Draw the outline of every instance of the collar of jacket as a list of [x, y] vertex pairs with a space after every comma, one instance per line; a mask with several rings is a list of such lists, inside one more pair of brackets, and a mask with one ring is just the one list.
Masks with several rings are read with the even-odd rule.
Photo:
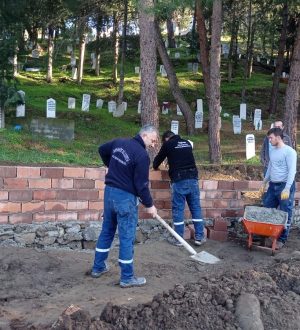
[[138, 134], [134, 137], [132, 138], [142, 145], [142, 146], [145, 150], [146, 148], [145, 144], [143, 140], [139, 134]]

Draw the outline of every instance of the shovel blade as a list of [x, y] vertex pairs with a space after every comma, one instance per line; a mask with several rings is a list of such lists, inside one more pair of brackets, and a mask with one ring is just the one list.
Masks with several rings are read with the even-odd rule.
[[191, 256], [191, 258], [195, 260], [203, 263], [214, 264], [220, 261], [220, 259], [213, 255], [205, 251], [202, 251], [198, 253]]

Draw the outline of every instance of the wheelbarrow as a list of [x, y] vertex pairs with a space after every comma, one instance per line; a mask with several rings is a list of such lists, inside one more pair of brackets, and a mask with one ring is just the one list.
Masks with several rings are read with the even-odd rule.
[[[286, 226], [288, 218], [287, 212], [275, 209], [253, 206], [246, 206], [242, 222], [245, 230], [248, 234], [248, 249], [251, 250], [253, 243], [253, 235], [259, 235], [264, 237], [268, 237], [272, 239], [272, 255], [274, 255], [276, 247], [277, 240]], [[276, 217], [276, 221], [274, 220]]]

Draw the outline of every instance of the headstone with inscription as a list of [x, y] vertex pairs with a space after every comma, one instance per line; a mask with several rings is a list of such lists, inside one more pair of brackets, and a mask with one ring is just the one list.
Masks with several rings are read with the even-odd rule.
[[171, 131], [175, 134], [177, 135], [179, 131], [179, 122], [174, 120], [172, 120], [171, 123]]
[[88, 112], [89, 110], [91, 95], [87, 94], [83, 94], [82, 103], [82, 111]]
[[75, 109], [76, 103], [76, 99], [72, 97], [69, 97], [68, 100], [68, 109]]
[[52, 98], [51, 98], [47, 100], [47, 104], [46, 115], [47, 118], [56, 118], [56, 101]]
[[233, 123], [233, 130], [234, 134], [241, 134], [241, 118], [239, 116], [233, 115], [232, 119]]
[[140, 72], [140, 68], [141, 67], [137, 66], [135, 68], [135, 74], [139, 74]]
[[246, 158], [247, 160], [255, 156], [255, 138], [253, 134], [247, 134], [246, 137]]
[[109, 113], [114, 113], [112, 112], [116, 111], [116, 102], [114, 101], [109, 101], [108, 104], [108, 109]]
[[102, 109], [104, 101], [101, 99], [97, 99], [96, 104], [96, 108]]
[[195, 114], [195, 128], [202, 128], [203, 126], [203, 111], [201, 111], [197, 110]]
[[240, 118], [244, 120], [246, 120], [247, 116], [246, 118], [246, 103], [241, 103], [240, 106]]
[[257, 126], [257, 122], [261, 120], [261, 109], [255, 109], [254, 114], [254, 118], [253, 123], [255, 128]]
[[19, 104], [18, 106], [17, 104], [16, 111], [16, 117], [25, 117], [25, 104]]

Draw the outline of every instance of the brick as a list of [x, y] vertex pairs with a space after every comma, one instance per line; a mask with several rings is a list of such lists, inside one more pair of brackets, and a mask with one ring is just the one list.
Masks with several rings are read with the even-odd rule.
[[21, 203], [7, 202], [0, 202], [0, 213], [14, 213], [21, 212]]
[[45, 210], [45, 202], [43, 201], [39, 201], [41, 202], [34, 202], [22, 203], [22, 213], [29, 212], [41, 212]]
[[205, 209], [205, 215], [203, 215], [203, 217], [208, 218], [214, 218], [220, 216], [221, 216], [221, 211], [222, 213], [221, 209]]
[[234, 184], [231, 180], [231, 182], [229, 181], [218, 181], [218, 189], [223, 190], [233, 190]]
[[69, 177], [74, 178], [84, 178], [85, 172], [85, 168], [65, 167], [63, 176], [67, 178]]
[[213, 207], [216, 208], [227, 208], [229, 207], [229, 203], [232, 201], [228, 200], [215, 200], [217, 199], [213, 200]]
[[234, 181], [234, 189], [237, 190], [248, 190], [249, 188], [249, 181]]
[[222, 196], [222, 191], [221, 191], [215, 190], [217, 191], [206, 191], [205, 194], [205, 198], [210, 199], [214, 199], [223, 197]]
[[107, 172], [103, 169], [95, 168], [86, 168], [85, 171], [85, 178], [89, 179], [93, 179], [93, 180], [97, 179], [104, 180], [106, 173]]
[[242, 200], [231, 200], [230, 203], [230, 208], [242, 208], [244, 205], [244, 201]]
[[163, 209], [165, 208], [165, 204], [164, 200], [154, 200], [154, 204], [157, 209]]
[[213, 206], [213, 200], [202, 200], [201, 203], [201, 207], [204, 208], [212, 208]]
[[95, 187], [95, 181], [90, 179], [74, 179], [74, 188], [77, 189], [94, 189]]
[[17, 167], [17, 177], [20, 178], [38, 178], [40, 177], [40, 173], [41, 171], [40, 167]]
[[10, 189], [18, 189], [27, 188], [28, 186], [28, 179], [22, 178], [5, 178], [3, 183], [5, 188]]
[[257, 190], [261, 187], [263, 182], [261, 181], [249, 181], [249, 189]]
[[104, 205], [103, 201], [89, 201], [88, 204], [88, 209], [91, 210], [103, 210], [104, 206]]
[[168, 181], [151, 181], [151, 189], [170, 189], [170, 182]]
[[202, 200], [206, 198], [206, 192], [202, 190], [200, 190], [200, 200]]
[[78, 215], [78, 220], [81, 221], [99, 221], [101, 216], [101, 212], [94, 210], [88, 210], [90, 211], [79, 212]]
[[12, 201], [31, 201], [32, 199], [32, 191], [26, 190], [16, 190], [14, 191], [10, 191], [9, 194], [9, 200]]
[[62, 213], [58, 213], [57, 216], [57, 221], [76, 221], [78, 217], [77, 212], [64, 212]]
[[62, 178], [64, 175], [64, 168], [41, 168], [41, 177], [46, 178]]
[[192, 239], [191, 238], [191, 232], [189, 227], [185, 226], [184, 231], [183, 239], [184, 238], [186, 240]]
[[206, 190], [217, 190], [218, 188], [218, 181], [207, 180], [203, 180], [203, 188], [201, 189]]
[[300, 191], [300, 182], [296, 182], [296, 191]]
[[214, 219], [213, 224], [213, 229], [217, 231], [227, 231], [227, 226], [228, 224], [226, 220], [225, 221], [222, 217], [218, 217]]
[[54, 201], [46, 201], [45, 204], [45, 210], [48, 211], [65, 211], [67, 208], [67, 204], [66, 202]]
[[0, 189], [3, 189], [4, 185], [4, 181], [3, 178], [0, 177]]
[[170, 181], [170, 177], [169, 176], [168, 171], [164, 170], [162, 171], [161, 172], [162, 180]]
[[51, 188], [51, 179], [28, 179], [29, 187], [29, 188], [40, 189], [47, 189]]
[[156, 199], [164, 199], [169, 198], [170, 200], [171, 196], [169, 189], [168, 191], [154, 191], [152, 194], [153, 198]]
[[82, 189], [77, 191], [77, 199], [80, 200], [98, 200], [99, 198], [99, 191], [97, 190], [84, 190]]
[[237, 192], [233, 191], [222, 191], [222, 198], [227, 199], [236, 199], [237, 197]]
[[228, 232], [226, 231], [217, 231], [211, 228], [212, 227], [207, 227], [207, 237], [212, 240], [221, 241], [223, 242], [227, 240], [228, 236]]
[[67, 202], [67, 209], [70, 210], [82, 210], [90, 208], [88, 207], [89, 205], [88, 201], [70, 201], [72, 202]]
[[33, 222], [47, 222], [49, 221], [54, 222], [56, 219], [56, 213], [46, 213], [42, 212], [44, 213], [34, 213], [33, 216]]
[[53, 190], [40, 190], [38, 191], [33, 191], [33, 200], [41, 200], [43, 201], [56, 199], [57, 195], [57, 192]]
[[162, 201], [164, 202], [164, 207], [162, 208], [167, 209], [172, 209], [172, 201], [170, 200], [166, 200]]
[[52, 188], [68, 189], [72, 189], [74, 187], [73, 180], [74, 179], [68, 179], [64, 178], [60, 179], [54, 179], [56, 178], [52, 179]]
[[160, 180], [158, 181], [162, 180], [162, 178], [161, 171], [157, 171], [151, 170], [149, 173], [149, 179], [152, 180]]
[[59, 200], [69, 200], [86, 199], [84, 198], [77, 198], [77, 190], [71, 190], [63, 189], [65, 190], [60, 190], [56, 193], [58, 201]]
[[104, 190], [105, 186], [105, 185], [104, 181], [100, 180], [95, 180], [95, 188], [97, 189]]
[[17, 171], [16, 167], [1, 166], [0, 169], [0, 177], [3, 178], [15, 178], [17, 175]]
[[229, 209], [225, 209], [227, 210], [223, 210], [221, 213], [222, 217], [226, 218], [227, 217], [237, 217], [238, 215], [238, 214], [237, 210]]
[[6, 214], [0, 214], [0, 224], [7, 224], [8, 222], [8, 215]]
[[199, 189], [203, 189], [203, 181], [201, 180], [198, 181], [199, 185]]
[[28, 223], [28, 224], [32, 223], [32, 214], [30, 213], [18, 213], [20, 214], [15, 214], [9, 215], [9, 222], [10, 224], [23, 223]]
[[8, 192], [6, 191], [0, 191], [0, 200], [8, 200]]

